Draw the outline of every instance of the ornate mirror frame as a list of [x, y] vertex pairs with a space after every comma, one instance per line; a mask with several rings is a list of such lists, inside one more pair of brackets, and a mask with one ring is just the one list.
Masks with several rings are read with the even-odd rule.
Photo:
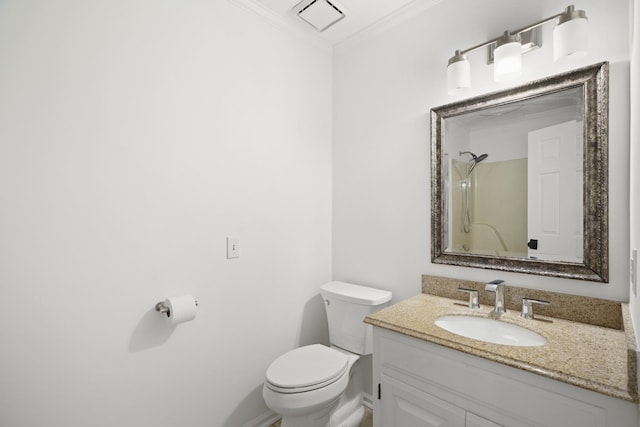
[[[609, 65], [607, 61], [565, 73], [534, 81], [518, 87], [472, 98], [431, 109], [431, 259], [433, 263], [498, 270], [608, 283], [608, 93]], [[583, 215], [584, 255], [582, 263], [578, 263], [486, 255], [445, 252], [445, 224], [443, 164], [444, 152], [444, 121], [448, 118], [492, 107], [504, 105], [576, 87], [582, 88], [584, 99], [583, 144], [584, 148], [583, 165]]]

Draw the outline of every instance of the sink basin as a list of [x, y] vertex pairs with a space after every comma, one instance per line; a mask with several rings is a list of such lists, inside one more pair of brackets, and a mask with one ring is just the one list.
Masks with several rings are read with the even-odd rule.
[[455, 334], [474, 339], [487, 342], [511, 346], [540, 346], [546, 344], [546, 339], [537, 333], [528, 329], [512, 324], [488, 318], [459, 315], [446, 315], [436, 319], [435, 324], [439, 327]]

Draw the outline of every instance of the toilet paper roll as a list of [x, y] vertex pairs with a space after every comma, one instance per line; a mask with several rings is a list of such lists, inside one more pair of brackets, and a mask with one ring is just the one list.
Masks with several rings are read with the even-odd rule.
[[196, 301], [192, 295], [185, 295], [181, 296], [168, 298], [164, 301], [164, 306], [169, 309], [167, 313], [165, 313], [165, 321], [167, 325], [172, 326], [192, 320], [196, 317]]

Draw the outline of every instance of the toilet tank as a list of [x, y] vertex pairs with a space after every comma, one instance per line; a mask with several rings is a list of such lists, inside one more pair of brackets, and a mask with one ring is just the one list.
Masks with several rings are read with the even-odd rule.
[[393, 294], [388, 291], [337, 281], [333, 281], [320, 286], [320, 292], [325, 303], [331, 345], [333, 345], [356, 354], [364, 355], [372, 353], [372, 326], [364, 323], [363, 319], [368, 315], [388, 306]]

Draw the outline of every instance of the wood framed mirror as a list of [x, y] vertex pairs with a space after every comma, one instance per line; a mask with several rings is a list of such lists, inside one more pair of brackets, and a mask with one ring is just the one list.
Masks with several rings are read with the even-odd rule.
[[431, 109], [431, 259], [433, 263], [482, 268], [608, 283], [608, 63], [604, 62], [501, 91]]

